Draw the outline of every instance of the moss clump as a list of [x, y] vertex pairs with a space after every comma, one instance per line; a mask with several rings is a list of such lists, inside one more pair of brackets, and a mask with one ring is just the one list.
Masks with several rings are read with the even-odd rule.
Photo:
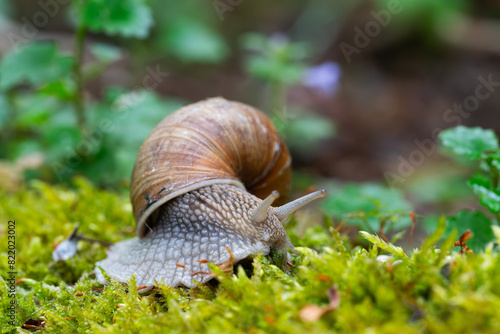
[[[31, 188], [12, 195], [5, 195], [0, 205], [0, 217], [6, 221], [0, 225], [1, 233], [5, 235], [7, 220], [16, 220], [16, 278], [25, 277], [16, 287], [16, 313], [15, 326], [10, 326], [6, 311], [0, 314], [1, 333], [28, 332], [20, 328], [28, 318], [45, 320], [45, 332], [58, 333], [117, 332], [157, 333], [161, 327], [161, 332], [200, 332], [283, 333], [304, 332], [325, 333], [338, 332], [353, 333], [370, 331], [376, 333], [460, 333], [469, 332], [500, 333], [500, 256], [491, 246], [483, 252], [466, 256], [455, 254], [447, 258], [437, 249], [431, 247], [436, 237], [408, 256], [398, 248], [385, 244], [381, 240], [368, 236], [374, 243], [370, 250], [352, 247], [334, 231], [315, 230], [306, 234], [304, 245], [320, 240], [323, 244], [315, 244], [317, 251], [304, 247], [296, 247], [300, 255], [293, 257], [294, 268], [291, 275], [284, 273], [265, 258], [258, 256], [253, 259], [253, 273], [250, 278], [240, 266], [236, 275], [222, 276], [217, 289], [208, 285], [189, 290], [161, 285], [147, 295], [139, 295], [132, 281], [128, 288], [116, 283], [103, 287], [96, 282], [92, 273], [95, 261], [105, 256], [104, 246], [81, 243], [78, 255], [64, 263], [54, 263], [51, 256], [54, 241], [61, 241], [78, 222], [84, 235], [115, 242], [133, 235], [133, 224], [127, 197], [98, 190], [81, 180], [76, 180], [76, 191], [35, 182]], [[338, 307], [314, 321], [304, 321], [303, 307], [313, 304], [325, 308], [330, 302], [326, 292], [335, 285], [340, 299]], [[391, 251], [404, 262], [393, 265], [393, 259], [381, 264], [375, 258], [381, 249]], [[8, 285], [3, 274], [0, 283], [0, 302], [2, 310], [9, 308]], [[5, 237], [0, 249], [3, 259], [0, 265], [2, 273], [10, 271], [7, 265]]]

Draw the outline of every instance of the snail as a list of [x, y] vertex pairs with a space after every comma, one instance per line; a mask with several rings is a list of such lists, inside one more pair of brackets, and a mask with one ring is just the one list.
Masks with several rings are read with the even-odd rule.
[[176, 286], [195, 287], [197, 281], [203, 282], [211, 278], [207, 263], [220, 264], [230, 260], [234, 263], [256, 254], [269, 255], [272, 251], [282, 255], [286, 264], [288, 260], [287, 249], [294, 250], [281, 221], [296, 210], [314, 199], [326, 196], [325, 190], [312, 193], [287, 204], [276, 207], [271, 206], [278, 198], [283, 199], [289, 191], [291, 176], [291, 160], [287, 147], [269, 118], [263, 113], [248, 105], [219, 98], [211, 98], [182, 108], [166, 117], [156, 126], [140, 148], [131, 177], [131, 199], [136, 226], [137, 237], [114, 244], [108, 251], [107, 258], [96, 263], [96, 274], [98, 282], [106, 284], [106, 279], [99, 268], [120, 282], [126, 282], [134, 273], [137, 285], [143, 289], [152, 288], [156, 282]]

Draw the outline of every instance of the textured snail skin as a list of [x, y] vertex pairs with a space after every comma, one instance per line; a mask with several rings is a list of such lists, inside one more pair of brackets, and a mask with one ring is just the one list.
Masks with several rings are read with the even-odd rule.
[[[110, 250], [106, 259], [97, 263], [110, 276], [124, 283], [135, 273], [137, 285], [151, 287], [157, 282], [163, 282], [171, 286], [183, 285], [190, 288], [196, 285], [193, 280], [205, 282], [211, 278], [208, 274], [199, 274], [192, 276], [192, 272], [209, 271], [208, 265], [197, 260], [207, 260], [211, 263], [219, 264], [229, 260], [229, 254], [224, 247], [229, 247], [233, 254], [235, 263], [251, 255], [261, 253], [266, 256], [273, 249], [286, 253], [287, 248], [293, 248], [279, 219], [275, 208], [269, 207], [267, 219], [262, 223], [253, 222], [250, 216], [253, 211], [262, 201], [244, 190], [230, 185], [213, 185], [192, 191], [171, 200], [159, 208], [159, 212], [154, 226], [150, 226], [152, 230], [143, 239], [135, 238], [115, 244]], [[104, 284], [106, 280], [98, 268], [96, 272], [98, 281]], [[184, 268], [176, 264], [182, 264]]]

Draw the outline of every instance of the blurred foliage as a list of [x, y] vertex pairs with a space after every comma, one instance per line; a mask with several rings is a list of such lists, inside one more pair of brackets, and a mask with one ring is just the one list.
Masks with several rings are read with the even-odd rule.
[[33, 43], [25, 45], [3, 56], [0, 66], [0, 89], [7, 90], [15, 86], [26, 82], [31, 84], [36, 87], [45, 84], [56, 82], [67, 77], [70, 73], [73, 63], [72, 57], [65, 55], [59, 53], [57, 46], [52, 43], [47, 43], [42, 42], [38, 43]]
[[432, 166], [432, 170], [427, 171], [423, 171], [423, 175], [410, 184], [409, 191], [413, 198], [420, 203], [431, 205], [443, 205], [450, 206], [455, 204], [460, 201], [470, 201], [473, 195], [465, 182], [466, 177], [463, 176], [463, 171], [451, 171], [449, 165], [444, 165], [442, 166]]
[[245, 63], [245, 69], [254, 76], [269, 82], [285, 84], [292, 84], [300, 81], [306, 68], [306, 61], [310, 55], [310, 46], [304, 42], [290, 42], [287, 36], [280, 34], [273, 35], [269, 37], [255, 33], [250, 33], [242, 37], [242, 44], [244, 48], [251, 52]]
[[323, 202], [323, 207], [328, 215], [332, 217], [338, 223], [346, 223], [369, 231], [386, 233], [390, 231], [398, 231], [408, 227], [411, 223], [411, 218], [409, 212], [412, 208], [410, 204], [405, 200], [402, 193], [396, 189], [387, 188], [378, 184], [371, 184], [347, 184], [344, 188], [329, 190], [329, 197]]
[[[155, 61], [158, 57], [154, 51], [157, 50], [160, 55], [172, 57], [181, 64], [218, 64], [227, 59], [230, 53], [230, 48], [222, 32], [218, 30], [218, 22], [211, 2], [202, 2], [195, 0], [186, 0], [181, 2], [174, 0], [151, 0], [151, 7], [158, 9], [153, 12], [155, 20], [155, 27], [152, 37], [152, 44], [148, 45], [149, 53], [149, 57], [154, 56]], [[166, 8], [172, 10], [163, 10]]]
[[472, 2], [465, 0], [445, 0], [441, 1], [423, 0], [401, 0], [396, 2], [392, 0], [374, 0], [379, 12], [385, 10], [392, 11], [389, 15], [392, 27], [391, 31], [393, 34], [402, 35], [415, 33], [415, 31], [423, 37], [422, 40], [426, 42], [428, 46], [443, 47], [439, 34], [446, 31], [450, 26], [450, 20], [458, 15], [463, 15], [472, 6]]
[[[435, 247], [444, 230], [444, 222], [420, 249], [407, 253], [374, 235], [364, 233], [364, 237], [375, 245], [366, 250], [358, 247], [352, 248], [345, 237], [334, 230], [309, 230], [302, 244], [316, 244], [318, 251], [305, 247], [297, 247], [298, 254], [291, 259], [296, 268], [289, 274], [282, 272], [264, 257], [256, 256], [253, 260], [253, 270], [246, 272], [239, 266], [235, 275], [221, 276], [218, 287], [206, 285], [194, 289], [174, 288], [161, 285], [147, 294], [139, 295], [132, 278], [127, 287], [115, 282], [103, 287], [95, 281], [92, 271], [95, 261], [105, 256], [104, 246], [80, 242], [78, 255], [65, 262], [54, 262], [51, 256], [53, 243], [62, 241], [71, 231], [76, 223], [80, 223], [82, 234], [108, 241], [117, 241], [133, 235], [130, 203], [125, 196], [99, 190], [78, 178], [74, 190], [32, 181], [31, 187], [14, 194], [1, 195], [7, 200], [0, 202], [0, 216], [16, 220], [16, 279], [23, 277], [16, 286], [16, 313], [15, 326], [10, 326], [6, 311], [0, 313], [1, 333], [25, 332], [19, 327], [31, 318], [45, 321], [45, 331], [52, 333], [124, 332], [157, 333], [159, 328], [166, 332], [272, 332], [279, 333], [302, 332], [365, 332], [367, 328], [375, 332], [392, 333], [420, 333], [466, 332], [497, 333], [500, 329], [500, 288], [497, 283], [500, 272], [500, 255], [490, 243], [484, 251], [462, 256], [448, 253], [454, 240], [447, 240]], [[3, 275], [0, 279], [0, 306], [3, 310], [10, 306], [9, 283]], [[376, 255], [387, 253], [395, 255], [384, 263], [376, 259]], [[8, 272], [7, 261], [0, 261], [0, 271]], [[6, 257], [6, 243], [0, 243], [1, 256]], [[337, 306], [329, 310], [322, 310], [333, 304]], [[8, 225], [2, 224], [0, 228], [4, 232]], [[500, 242], [498, 232], [495, 243]]]
[[[157, 87], [168, 74], [157, 65], [150, 65], [149, 61], [156, 61], [159, 56], [173, 57], [179, 62], [178, 66], [193, 63], [219, 63], [229, 56], [229, 46], [217, 29], [217, 17], [199, 9], [213, 10], [212, 6], [194, 1], [179, 2], [170, 0], [165, 2], [136, 0], [119, 1], [113, 0], [72, 0], [68, 13], [75, 30], [75, 44], [72, 52], [62, 51], [56, 43], [43, 41], [29, 41], [7, 51], [0, 60], [0, 138], [4, 144], [0, 148], [0, 158], [12, 162], [12, 169], [28, 178], [38, 178], [55, 182], [68, 182], [74, 174], [83, 174], [101, 186], [127, 186], [138, 147], [160, 120], [186, 102], [173, 98], [159, 99], [149, 87], [143, 86], [130, 91], [116, 87], [105, 87], [100, 100], [90, 97], [84, 86], [100, 75], [111, 65], [123, 59], [131, 51], [137, 65], [142, 67], [141, 76], [156, 74], [153, 78]], [[287, 86], [301, 82], [310, 59], [309, 47], [306, 43], [289, 41], [286, 37], [277, 35], [269, 37], [255, 33], [244, 37], [244, 48], [250, 52], [246, 65], [251, 76], [269, 83], [271, 104], [268, 113], [293, 150], [306, 151], [334, 134], [333, 124], [321, 115], [286, 107]], [[90, 32], [115, 37], [109, 44], [98, 42], [87, 43], [91, 56], [90, 60], [82, 61], [86, 35]], [[39, 164], [21, 168], [16, 159], [40, 155]], [[176, 11], [152, 10], [166, 6]], [[119, 42], [124, 38], [136, 38], [125, 43]], [[140, 49], [148, 49], [148, 54], [141, 53]], [[333, 82], [339, 78], [334, 73]]]
[[421, 0], [417, 1], [411, 0], [401, 0], [396, 3], [390, 0], [375, 0], [379, 8], [391, 8], [398, 7], [402, 9], [401, 15], [402, 15], [401, 21], [406, 20], [418, 20], [426, 17], [429, 23], [442, 19], [448, 14], [463, 11], [467, 6], [467, 0], [446, 0], [438, 2], [427, 0]]
[[[99, 43], [90, 44], [90, 49], [94, 59], [86, 64], [81, 63], [83, 41], [87, 30], [126, 37], [143, 38], [147, 36], [152, 25], [151, 9], [141, 0], [116, 1], [112, 0], [74, 1], [71, 13], [77, 30], [74, 53], [70, 54], [61, 52], [55, 43], [40, 41], [31, 41], [10, 50], [0, 59], [0, 116], [1, 138], [0, 157], [12, 161], [16, 166], [16, 159], [41, 153], [43, 157], [38, 166], [32, 164], [28, 168], [36, 171], [28, 172], [17, 166], [17, 170], [27, 176], [65, 183], [74, 175], [81, 173], [100, 185], [106, 186], [127, 185], [138, 148], [155, 125], [164, 117], [182, 105], [181, 101], [171, 98], [164, 100], [157, 97], [146, 86], [129, 92], [122, 89], [110, 87], [104, 93], [104, 99], [100, 101], [91, 100], [83, 96], [83, 84], [98, 76], [111, 64], [122, 58], [123, 50], [116, 46]], [[169, 73], [158, 72], [158, 68], [146, 67], [147, 72], [156, 71], [154, 80], [159, 81]]]
[[325, 117], [309, 112], [309, 113], [297, 111], [293, 114], [291, 118], [285, 122], [281, 122], [279, 118], [273, 118], [274, 123], [285, 139], [291, 150], [295, 150], [303, 152], [307, 152], [312, 147], [316, 147], [322, 141], [334, 137], [336, 131], [335, 124]]
[[471, 161], [480, 160], [489, 160], [497, 166], [500, 166], [498, 154], [499, 147], [498, 144], [498, 139], [492, 130], [485, 130], [479, 127], [471, 128], [463, 126], [458, 126], [458, 127], [446, 130], [440, 133], [440, 138], [442, 141], [443, 145], [457, 155]]
[[153, 23], [151, 9], [146, 5], [144, 0], [73, 0], [74, 4], [74, 15], [76, 16], [77, 26], [85, 27], [94, 32], [103, 32], [108, 35], [119, 35], [125, 37], [131, 37], [144, 38], [148, 36], [151, 27]]
[[463, 232], [468, 229], [472, 232], [474, 236], [467, 244], [473, 251], [478, 252], [483, 249], [486, 245], [494, 239], [494, 234], [492, 228], [492, 223], [491, 219], [481, 212], [475, 211], [461, 210], [452, 217], [449, 218], [447, 222], [447, 229], [445, 235], [448, 235], [452, 233], [453, 229]]
[[218, 63], [225, 59], [228, 55], [229, 51], [227, 45], [218, 34], [204, 25], [192, 19], [180, 18], [175, 19], [177, 20], [171, 21], [167, 25], [163, 27], [164, 32], [161, 36], [160, 44], [162, 49], [182, 62], [189, 63]]
[[[331, 120], [310, 110], [299, 110], [293, 107], [288, 108], [286, 104], [288, 87], [300, 83], [306, 75], [311, 56], [311, 46], [305, 42], [293, 42], [286, 36], [282, 34], [267, 36], [256, 33], [249, 33], [241, 37], [242, 48], [247, 52], [244, 64], [245, 69], [249, 75], [260, 81], [265, 82], [269, 87], [269, 95], [268, 114], [278, 130], [289, 145], [292, 151], [307, 152], [311, 147], [315, 147], [323, 140], [333, 137], [335, 133], [334, 125]], [[335, 85], [339, 78], [339, 74], [328, 69], [322, 73], [315, 73], [310, 80], [319, 79], [325, 75], [334, 78], [330, 85]]]

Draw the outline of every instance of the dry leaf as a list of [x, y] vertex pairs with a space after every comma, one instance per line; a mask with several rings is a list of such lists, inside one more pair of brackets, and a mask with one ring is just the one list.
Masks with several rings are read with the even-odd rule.
[[303, 307], [300, 311], [300, 317], [303, 321], [308, 322], [312, 322], [320, 319], [323, 315], [336, 309], [337, 309], [340, 304], [340, 296], [336, 284], [327, 290], [327, 295], [329, 298], [330, 302], [328, 306], [324, 306], [322, 307], [314, 304], [310, 304]]
[[468, 229], [460, 236], [459, 241], [462, 243], [464, 243], [471, 239], [473, 237], [473, 233]]
[[45, 324], [45, 320], [39, 319], [36, 320], [31, 318], [27, 320], [22, 326], [23, 329], [33, 329], [44, 328]]

